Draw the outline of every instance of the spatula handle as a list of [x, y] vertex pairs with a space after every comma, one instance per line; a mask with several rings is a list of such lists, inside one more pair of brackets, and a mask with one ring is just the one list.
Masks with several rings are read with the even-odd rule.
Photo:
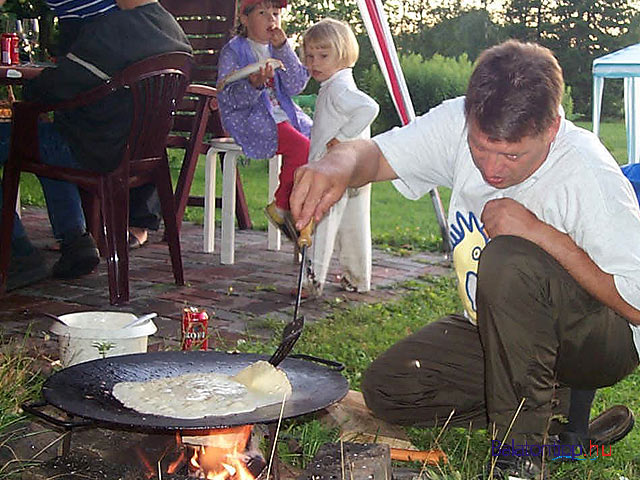
[[311, 239], [314, 223], [312, 219], [304, 228], [300, 231], [298, 239], [298, 245], [301, 249], [304, 246], [311, 246], [312, 241]]

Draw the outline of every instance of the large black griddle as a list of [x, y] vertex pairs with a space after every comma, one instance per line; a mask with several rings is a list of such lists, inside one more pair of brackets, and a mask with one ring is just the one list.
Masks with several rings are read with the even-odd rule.
[[[72, 415], [87, 419], [98, 425], [114, 428], [124, 428], [145, 431], [188, 430], [205, 430], [233, 426], [277, 421], [280, 415], [281, 404], [266, 406], [250, 412], [224, 416], [211, 416], [198, 419], [183, 419], [143, 414], [123, 406], [111, 393], [115, 384], [124, 381], [145, 381], [153, 379], [199, 372], [210, 372], [232, 375], [258, 360], [268, 360], [267, 356], [252, 354], [237, 354], [212, 351], [172, 351], [118, 356], [78, 364], [64, 369], [54, 374], [45, 382], [42, 392], [46, 402]], [[322, 409], [342, 399], [348, 391], [348, 382], [339, 372], [312, 361], [291, 358], [287, 358], [279, 366], [286, 374], [292, 386], [293, 393], [285, 403], [283, 418], [293, 417]]]

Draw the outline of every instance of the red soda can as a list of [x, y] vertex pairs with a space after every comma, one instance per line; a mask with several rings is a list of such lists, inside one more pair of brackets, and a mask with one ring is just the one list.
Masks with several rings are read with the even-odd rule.
[[206, 311], [193, 307], [184, 307], [182, 317], [182, 350], [207, 350], [208, 346], [208, 315]]
[[11, 53], [12, 49], [12, 35], [9, 33], [2, 33], [0, 38], [1, 48], [1, 58], [2, 64], [7, 65], [12, 65], [12, 57]]
[[14, 64], [20, 64], [19, 51], [19, 38], [18, 34], [14, 32], [14, 33], [11, 34], [11, 63]]

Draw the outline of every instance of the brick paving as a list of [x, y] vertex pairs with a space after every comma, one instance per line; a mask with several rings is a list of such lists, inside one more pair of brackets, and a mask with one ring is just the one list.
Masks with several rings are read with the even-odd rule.
[[[267, 330], [261, 331], [259, 327], [266, 318], [289, 322], [293, 313], [294, 299], [291, 292], [295, 289], [299, 267], [293, 261], [293, 245], [285, 240], [280, 251], [267, 251], [267, 232], [253, 230], [236, 232], [236, 264], [220, 265], [219, 236], [216, 241], [216, 252], [208, 254], [202, 252], [203, 228], [192, 223], [185, 223], [180, 233], [186, 285], [181, 287], [174, 285], [167, 245], [162, 242], [162, 232], [151, 232], [149, 241], [144, 247], [130, 252], [130, 304], [120, 307], [109, 305], [106, 264], [103, 260], [95, 272], [82, 278], [69, 281], [51, 279], [11, 292], [0, 300], [0, 330], [5, 340], [9, 337], [23, 337], [28, 328], [35, 333], [46, 332], [51, 322], [39, 312], [58, 314], [90, 310], [120, 310], [139, 314], [157, 312], [159, 316], [155, 321], [159, 331], [150, 339], [150, 349], [177, 346], [180, 336], [181, 307], [188, 305], [204, 308], [215, 318], [210, 323], [215, 329], [214, 335], [229, 339], [239, 338], [247, 333], [268, 335]], [[324, 317], [334, 308], [361, 302], [379, 302], [394, 298], [401, 291], [393, 285], [425, 274], [440, 275], [449, 273], [449, 265], [442, 255], [434, 253], [422, 253], [406, 257], [397, 257], [374, 248], [372, 291], [365, 294], [348, 293], [341, 290], [337, 277], [339, 271], [337, 262], [332, 266], [323, 299], [303, 299], [300, 311], [308, 321], [316, 321]], [[23, 217], [28, 232], [34, 244], [43, 250], [49, 267], [55, 262], [59, 254], [47, 248], [54, 244], [45, 210], [37, 208], [26, 208]]]

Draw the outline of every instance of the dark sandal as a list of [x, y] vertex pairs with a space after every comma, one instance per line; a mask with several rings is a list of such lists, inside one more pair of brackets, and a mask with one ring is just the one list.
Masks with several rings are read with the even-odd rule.
[[132, 250], [140, 248], [146, 244], [148, 240], [145, 240], [145, 241], [141, 243], [136, 236], [130, 233], [129, 232], [128, 244], [129, 250]]

